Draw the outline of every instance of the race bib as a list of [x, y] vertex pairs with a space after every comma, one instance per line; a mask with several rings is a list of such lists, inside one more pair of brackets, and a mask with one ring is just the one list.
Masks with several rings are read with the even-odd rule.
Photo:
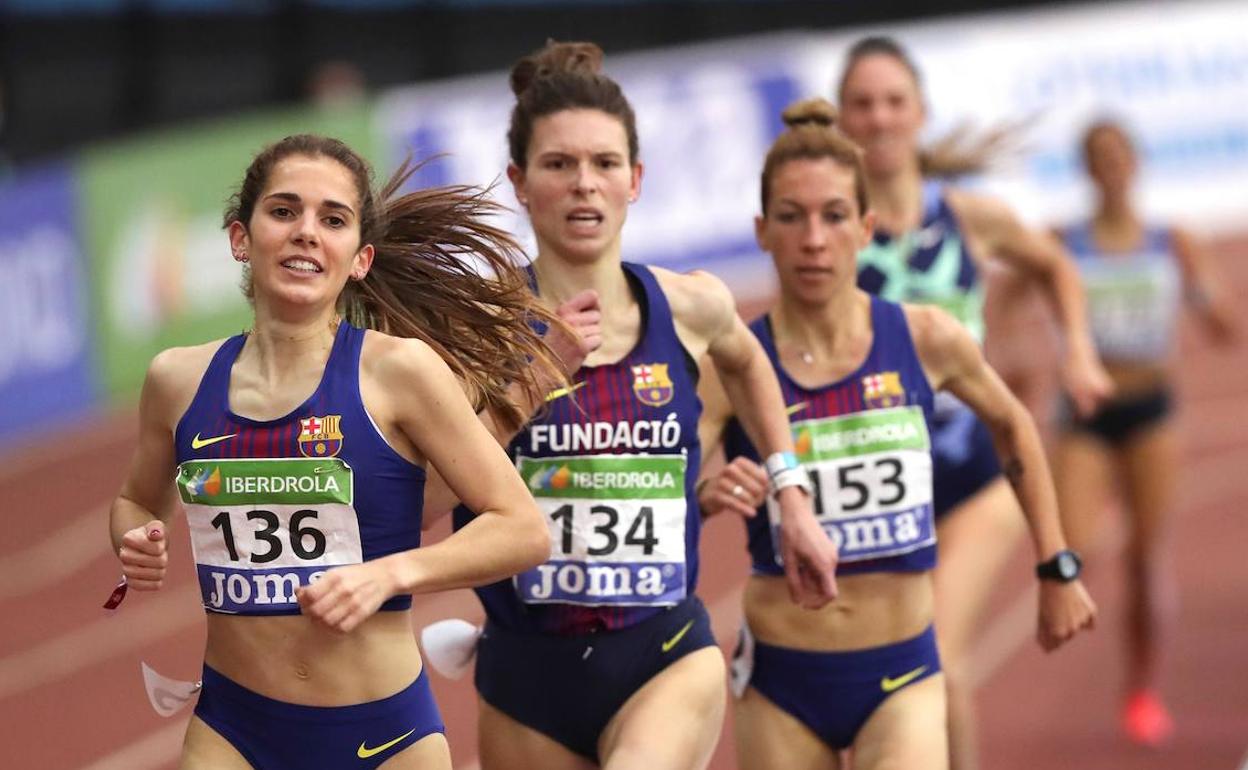
[[[930, 440], [921, 407], [905, 406], [835, 417], [799, 421], [792, 424], [798, 458], [812, 476], [816, 517], [838, 548], [841, 563], [899, 555], [935, 544], [932, 499], [932, 465]], [[767, 502], [776, 559], [780, 563], [780, 510], [773, 498]]]
[[204, 606], [214, 611], [230, 613], [269, 613], [296, 609], [295, 590], [318, 579], [329, 567], [363, 562], [359, 525], [353, 505], [353, 471], [339, 458], [314, 459], [274, 459], [189, 460], [179, 467], [176, 484], [186, 511]]
[[1157, 259], [1146, 264], [1085, 266], [1083, 273], [1088, 301], [1090, 325], [1096, 346], [1101, 355], [1109, 358], [1130, 359], [1162, 357], [1168, 351], [1179, 304], [1179, 280], [1172, 264]]
[[686, 597], [685, 531], [687, 508], [685, 493], [686, 458], [682, 455], [598, 455], [518, 459], [518, 467], [546, 518], [552, 540], [552, 555], [547, 562], [514, 578], [520, 600], [531, 604], [564, 603], [591, 606], [664, 606], [677, 604]]

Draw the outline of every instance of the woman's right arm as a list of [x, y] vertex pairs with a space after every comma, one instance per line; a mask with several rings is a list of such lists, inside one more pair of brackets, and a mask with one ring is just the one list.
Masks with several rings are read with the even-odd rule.
[[110, 508], [110, 532], [113, 550], [119, 556], [127, 584], [137, 590], [155, 590], [161, 587], [167, 565], [165, 525], [176, 509], [176, 495], [172, 478], [175, 461], [173, 429], [176, 424], [185, 374], [184, 357], [179, 350], [167, 350], [156, 356], [149, 367], [140, 396], [138, 443], [130, 467], [119, 494]]

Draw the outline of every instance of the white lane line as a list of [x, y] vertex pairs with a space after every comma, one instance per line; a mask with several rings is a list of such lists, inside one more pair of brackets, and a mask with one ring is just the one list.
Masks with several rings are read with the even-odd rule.
[[198, 583], [192, 582], [180, 588], [168, 589], [136, 603], [133, 595], [114, 617], [101, 614], [99, 619], [27, 650], [0, 659], [0, 699], [16, 696], [54, 681], [70, 677], [84, 669], [134, 648], [191, 627], [202, 622], [203, 615]]
[[161, 728], [88, 765], [83, 766], [80, 770], [150, 770], [167, 767], [175, 763], [179, 757], [186, 728], [186, 719], [182, 719]]
[[[92, 508], [38, 543], [6, 556], [0, 562], [0, 602], [35, 592], [64, 579], [90, 564], [92, 560], [108, 553], [107, 505]], [[101, 586], [105, 592], [108, 587]]]

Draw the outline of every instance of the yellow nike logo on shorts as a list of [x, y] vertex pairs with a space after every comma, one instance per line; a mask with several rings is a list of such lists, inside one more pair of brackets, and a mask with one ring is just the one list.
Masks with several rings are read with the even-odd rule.
[[415, 732], [415, 727], [413, 729], [402, 735], [374, 748], [367, 748], [365, 742], [361, 743], [357, 751], [358, 758], [363, 759], [368, 759], [392, 747], [411, 735]]
[[663, 643], [661, 647], [663, 653], [670, 651], [683, 638], [693, 625], [694, 621], [690, 620], [671, 638]]
[[910, 683], [927, 671], [928, 665], [923, 665], [894, 679], [886, 676], [881, 679], [881, 689], [886, 693], [891, 693], [901, 688]]
[[210, 445], [233, 438], [238, 435], [237, 433], [208, 438], [202, 440], [197, 432], [191, 443], [192, 449], [197, 450]]
[[587, 382], [583, 381], [581, 382], [566, 388], [560, 388], [550, 391], [545, 397], [545, 402], [550, 402], [574, 392], [584, 386]]

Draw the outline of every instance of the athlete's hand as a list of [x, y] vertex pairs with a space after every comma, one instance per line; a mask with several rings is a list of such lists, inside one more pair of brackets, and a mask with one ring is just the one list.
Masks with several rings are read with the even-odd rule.
[[557, 308], [555, 313], [576, 333], [572, 336], [561, 330], [553, 328], [545, 335], [545, 343], [557, 356], [568, 377], [579, 369], [588, 355], [601, 346], [603, 339], [599, 298], [596, 291], [588, 289], [578, 293]]
[[704, 483], [699, 489], [698, 498], [699, 508], [704, 518], [726, 511], [731, 511], [748, 518], [754, 517], [757, 510], [765, 501], [768, 490], [768, 475], [762, 466], [744, 457], [737, 457]]
[[1066, 583], [1047, 580], [1041, 580], [1040, 588], [1039, 620], [1037, 634], [1038, 642], [1045, 651], [1053, 651], [1072, 638], [1081, 630], [1093, 628], [1097, 609], [1094, 603], [1081, 581], [1077, 580]]
[[1099, 357], [1089, 343], [1073, 345], [1065, 360], [1061, 374], [1063, 387], [1074, 403], [1079, 416], [1084, 418], [1092, 416], [1100, 404], [1107, 400], [1113, 394], [1114, 385]]
[[159, 520], [151, 520], [141, 527], [137, 527], [126, 532], [122, 537], [119, 555], [127, 585], [136, 590], [145, 591], [157, 590], [162, 587], [168, 564], [166, 533], [165, 524]]
[[297, 588], [296, 598], [304, 615], [331, 629], [345, 634], [350, 632], [374, 614], [385, 600], [394, 594], [396, 588], [392, 575], [383, 558], [358, 564], [332, 568], [310, 585]]
[[808, 609], [818, 609], [836, 598], [837, 592], [835, 573], [837, 562], [837, 549], [815, 518], [809, 496], [797, 487], [789, 487], [779, 491], [777, 501], [781, 510], [781, 550], [790, 597], [798, 605]]

